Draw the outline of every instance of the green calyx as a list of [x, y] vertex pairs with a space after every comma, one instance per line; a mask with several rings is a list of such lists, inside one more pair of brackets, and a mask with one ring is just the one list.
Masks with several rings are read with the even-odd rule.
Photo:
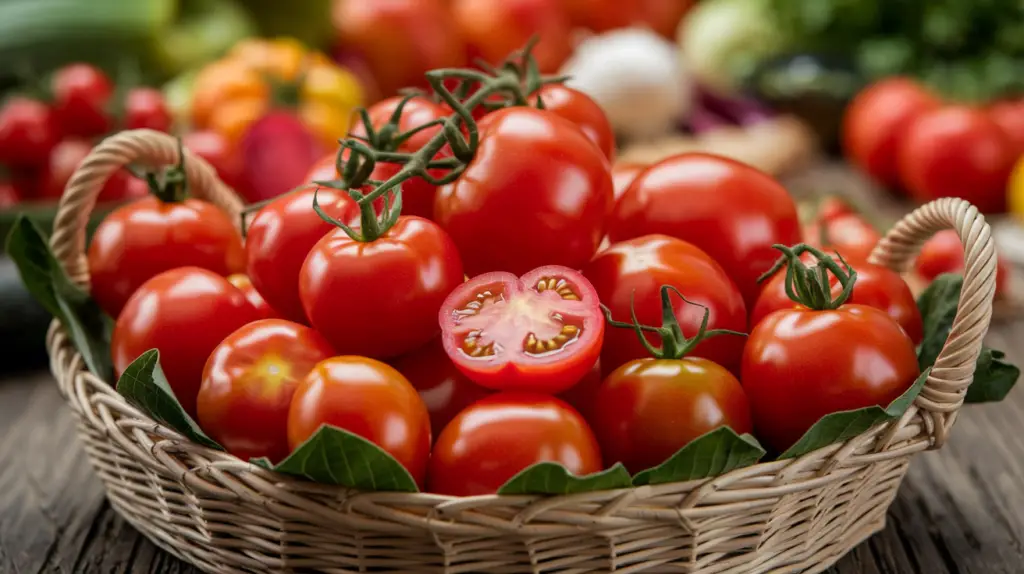
[[126, 168], [136, 177], [145, 181], [149, 187], [150, 193], [164, 203], [176, 203], [184, 201], [188, 196], [188, 181], [185, 166], [185, 155], [181, 139], [178, 137], [178, 149], [179, 159], [176, 165], [156, 170], [144, 170], [132, 165]]
[[[727, 335], [747, 336], [746, 333], [722, 329], [708, 329], [710, 311], [706, 306], [690, 301], [676, 287], [665, 285], [660, 288], [662, 315], [662, 324], [659, 328], [641, 324], [636, 315], [634, 300], [635, 292], [631, 296], [630, 306], [631, 322], [623, 322], [614, 320], [608, 307], [601, 305], [607, 322], [612, 327], [633, 329], [641, 342], [653, 358], [678, 360], [688, 355], [704, 340], [720, 335]], [[703, 317], [698, 331], [693, 337], [687, 338], [683, 333], [675, 314], [670, 295], [672, 291], [686, 303], [703, 308]], [[644, 332], [657, 333], [661, 339], [661, 348], [656, 347], [649, 342]]]
[[[777, 244], [772, 246], [783, 254], [771, 268], [757, 280], [761, 283], [786, 266], [785, 286], [787, 296], [793, 301], [813, 310], [834, 310], [847, 302], [853, 291], [858, 273], [838, 254], [839, 262], [820, 250], [805, 244], [799, 244], [793, 247]], [[808, 267], [799, 257], [808, 252], [818, 260], [814, 267]], [[838, 280], [841, 290], [837, 295], [833, 296], [830, 274]]]

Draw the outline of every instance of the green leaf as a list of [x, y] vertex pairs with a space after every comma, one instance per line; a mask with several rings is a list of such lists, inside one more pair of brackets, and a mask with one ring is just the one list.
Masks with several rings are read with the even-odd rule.
[[717, 476], [736, 469], [753, 465], [763, 457], [766, 452], [754, 437], [747, 434], [739, 435], [729, 427], [723, 426], [707, 433], [689, 443], [660, 465], [640, 472], [634, 476], [632, 481], [635, 486], [687, 481]]
[[116, 389], [126, 400], [152, 418], [179, 432], [193, 441], [208, 447], [220, 450], [225, 450], [219, 444], [205, 434], [194, 420], [188, 415], [175, 396], [159, 364], [159, 350], [151, 349], [142, 354], [126, 368], [117, 382]]
[[70, 280], [50, 249], [46, 235], [33, 221], [24, 216], [19, 216], [12, 227], [6, 241], [6, 250], [16, 265], [28, 291], [46, 310], [59, 319], [67, 329], [72, 341], [83, 357], [88, 368], [99, 377], [108, 378], [113, 372], [110, 355], [110, 339], [113, 328], [113, 322], [88, 295]]
[[966, 392], [965, 402], [971, 403], [997, 402], [1004, 399], [1017, 381], [1021, 372], [1017, 366], [1001, 361], [1006, 356], [1003, 352], [987, 348], [983, 348], [977, 363], [973, 382]]
[[922, 370], [933, 365], [948, 337], [956, 312], [963, 281], [963, 276], [955, 274], [944, 274], [937, 277], [918, 298], [917, 304], [922, 317], [923, 329], [923, 339], [918, 348], [918, 356], [919, 366]]
[[778, 457], [779, 460], [799, 457], [823, 447], [855, 437], [880, 423], [898, 418], [903, 415], [923, 388], [931, 369], [929, 368], [920, 374], [916, 381], [900, 396], [885, 408], [874, 406], [848, 411], [843, 411], [829, 414], [817, 421], [797, 442]]
[[273, 465], [270, 460], [266, 457], [259, 457], [257, 458], [251, 458], [249, 461], [250, 463], [268, 470], [274, 470]]
[[559, 463], [549, 462], [541, 462], [528, 467], [514, 476], [498, 489], [498, 494], [535, 494], [562, 495], [631, 487], [630, 474], [620, 462], [607, 469], [583, 476], [576, 476]]
[[319, 483], [338, 485], [369, 491], [417, 492], [418, 488], [414, 480], [404, 466], [375, 444], [353, 433], [333, 426], [323, 425], [305, 442], [272, 469], [277, 472], [304, 477]]

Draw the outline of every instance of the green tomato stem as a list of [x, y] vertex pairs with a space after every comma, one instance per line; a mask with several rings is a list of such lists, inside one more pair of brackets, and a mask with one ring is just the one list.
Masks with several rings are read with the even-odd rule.
[[[818, 249], [806, 244], [799, 244], [793, 247], [777, 244], [772, 246], [783, 254], [772, 267], [761, 276], [758, 281], [764, 281], [785, 266], [786, 270], [785, 282], [786, 294], [791, 300], [813, 310], [834, 310], [847, 302], [853, 291], [858, 273], [838, 254], [839, 262]], [[817, 259], [817, 263], [812, 267], [808, 267], [799, 257], [805, 253], [809, 253]], [[837, 279], [842, 288], [840, 293], [833, 298], [830, 274]]]

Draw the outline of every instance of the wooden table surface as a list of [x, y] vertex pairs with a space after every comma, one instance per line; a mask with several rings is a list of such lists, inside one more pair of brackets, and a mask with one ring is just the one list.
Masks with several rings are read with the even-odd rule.
[[[111, 510], [76, 435], [74, 420], [47, 371], [0, 376], [0, 572], [24, 574], [51, 573], [97, 574], [136, 573], [173, 574], [199, 572], [155, 547]], [[942, 450], [917, 455], [888, 515], [888, 527], [842, 559], [829, 574], [1011, 574], [1024, 572], [1024, 391], [1016, 390], [1001, 404], [970, 406], [959, 419], [951, 440]], [[1006, 351], [1010, 360], [1024, 365], [1024, 319], [996, 321], [989, 332], [989, 345]], [[895, 209], [881, 202], [881, 210]]]

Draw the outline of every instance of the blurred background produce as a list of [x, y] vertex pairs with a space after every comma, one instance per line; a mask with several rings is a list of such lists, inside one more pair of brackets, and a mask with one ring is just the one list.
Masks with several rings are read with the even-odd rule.
[[[0, 230], [5, 235], [15, 213], [26, 210], [47, 227], [68, 179], [97, 140], [120, 130], [144, 127], [177, 134], [250, 203], [280, 195], [324, 170], [321, 161], [351, 128], [355, 110], [412, 88], [427, 88], [423, 72], [435, 68], [497, 65], [532, 37], [539, 38], [534, 53], [543, 72], [567, 76], [567, 84], [588, 94], [603, 107], [617, 136], [616, 181], [621, 188], [646, 165], [680, 152], [701, 151], [727, 156], [792, 182], [790, 190], [808, 202], [808, 225], [823, 228], [815, 213], [823, 196], [835, 194], [848, 183], [904, 208], [941, 196], [961, 195], [993, 215], [1006, 258], [1024, 263], [1024, 5], [1020, 0], [644, 0], [197, 0], [3, 0], [0, 4]], [[148, 193], [146, 184], [125, 168], [109, 181], [101, 196], [97, 219], [116, 205]], [[852, 210], [859, 223], [838, 225], [831, 241], [870, 244], [889, 222], [868, 221]], [[0, 265], [0, 303], [17, 300], [18, 281], [2, 281], [13, 270]], [[4, 310], [2, 323], [17, 332], [15, 315]], [[804, 175], [841, 172], [841, 181]]]

